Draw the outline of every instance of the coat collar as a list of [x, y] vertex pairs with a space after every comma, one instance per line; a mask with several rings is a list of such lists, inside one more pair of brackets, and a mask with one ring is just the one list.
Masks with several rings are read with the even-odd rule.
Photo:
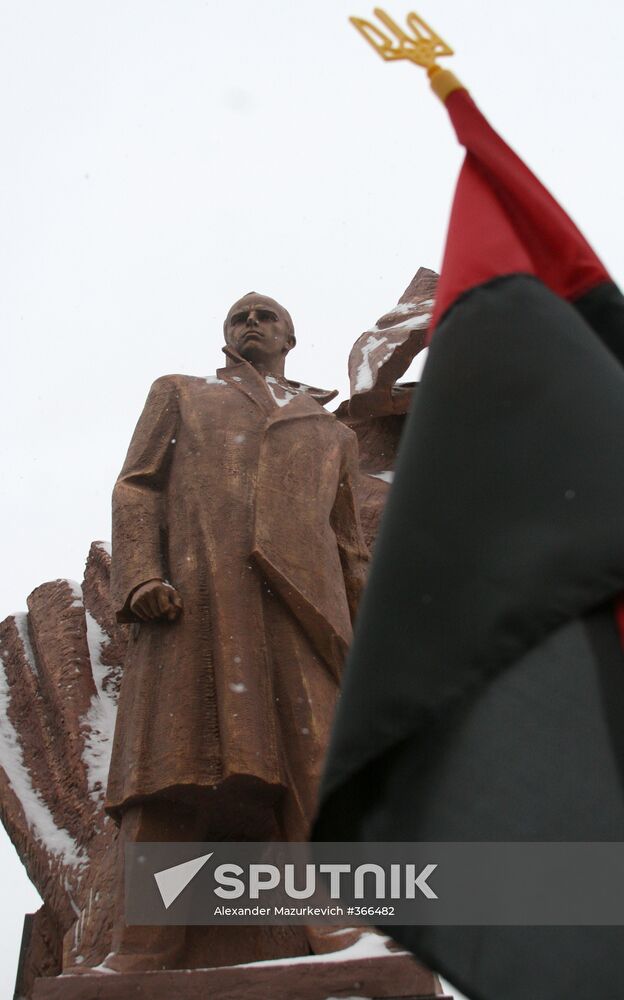
[[245, 394], [276, 422], [297, 417], [323, 414], [332, 416], [322, 407], [337, 395], [337, 390], [324, 390], [278, 376], [274, 376], [276, 382], [295, 396], [290, 402], [282, 406], [277, 404], [264, 377], [249, 363], [227, 345], [223, 350], [228, 360], [225, 367], [218, 369], [217, 376], [231, 384]]

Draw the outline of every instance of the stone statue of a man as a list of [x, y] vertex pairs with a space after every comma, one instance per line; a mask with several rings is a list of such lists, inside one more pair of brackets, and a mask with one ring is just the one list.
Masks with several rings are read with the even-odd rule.
[[[290, 314], [274, 300], [251, 292], [231, 307], [224, 324], [227, 364], [213, 377], [165, 376], [154, 382], [114, 491], [112, 585], [119, 621], [134, 623], [123, 678], [107, 794], [107, 809], [119, 823], [123, 840], [305, 839], [312, 814], [342, 667], [365, 574], [367, 554], [359, 523], [354, 483], [357, 472], [356, 436], [322, 407], [333, 395], [284, 378], [284, 361], [296, 341]], [[129, 968], [154, 967], [154, 952], [163, 946], [155, 929], [129, 928], [116, 936], [116, 968]], [[169, 955], [160, 964], [175, 964]]]

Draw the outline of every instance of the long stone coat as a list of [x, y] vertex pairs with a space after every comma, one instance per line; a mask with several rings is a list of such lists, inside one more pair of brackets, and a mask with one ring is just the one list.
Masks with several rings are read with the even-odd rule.
[[[318, 403], [319, 391], [284, 380], [294, 398], [279, 406], [263, 377], [248, 363], [233, 354], [214, 379], [175, 375], [159, 378], [152, 387], [114, 491], [112, 586], [119, 621], [134, 622], [121, 692], [107, 793], [107, 808], [116, 818], [128, 803], [193, 786], [220, 788], [230, 779], [245, 776], [278, 794], [297, 780], [292, 771], [311, 766], [316, 778], [320, 772], [340, 675], [365, 574], [367, 551], [361, 534], [354, 488], [357, 471], [357, 438]], [[179, 589], [185, 609], [176, 622], [137, 622], [128, 608], [133, 589], [151, 578], [164, 578]]]

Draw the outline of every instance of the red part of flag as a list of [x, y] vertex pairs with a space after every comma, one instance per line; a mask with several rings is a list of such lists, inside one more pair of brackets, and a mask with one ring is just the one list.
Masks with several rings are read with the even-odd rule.
[[446, 105], [459, 141], [466, 149], [467, 155], [458, 181], [452, 210], [432, 326], [432, 331], [446, 311], [462, 293], [495, 277], [515, 273], [534, 274], [557, 295], [571, 301], [611, 278], [600, 260], [571, 219], [531, 171], [491, 127], [466, 90], [456, 90], [447, 98]]

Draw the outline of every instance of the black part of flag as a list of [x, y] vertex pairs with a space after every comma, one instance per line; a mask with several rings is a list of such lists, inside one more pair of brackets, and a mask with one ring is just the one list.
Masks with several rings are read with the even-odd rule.
[[[419, 394], [410, 414], [346, 673], [324, 779], [315, 836], [318, 840], [621, 840], [624, 832], [620, 711], [624, 704], [624, 660], [613, 613], [613, 602], [624, 589], [624, 448], [624, 370], [617, 359], [622, 297], [614, 286], [603, 284], [570, 306], [532, 276], [512, 275], [469, 290], [449, 309], [434, 335]], [[596, 996], [614, 998], [624, 979], [624, 964], [607, 960], [615, 934], [585, 929], [518, 930], [507, 928], [392, 928], [391, 933], [477, 1000], [561, 1000], [592, 994], [568, 988], [574, 982], [587, 983], [586, 967], [602, 962]]]

